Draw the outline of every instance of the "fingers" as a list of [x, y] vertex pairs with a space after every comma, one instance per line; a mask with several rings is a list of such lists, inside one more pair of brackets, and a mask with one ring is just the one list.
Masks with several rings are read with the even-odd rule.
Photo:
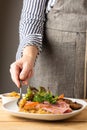
[[33, 67], [30, 66], [29, 63], [25, 62], [21, 62], [21, 61], [20, 59], [17, 63], [17, 61], [12, 64], [11, 63], [10, 71], [11, 77], [13, 81], [17, 86], [18, 87], [20, 87], [20, 80], [21, 80], [23, 85], [28, 85], [28, 82], [31, 77], [32, 77], [33, 73]]
[[26, 79], [31, 68], [30, 67], [27, 63], [28, 62], [24, 63], [21, 71], [19, 77], [21, 80], [25, 80]]
[[20, 67], [14, 63], [12, 65], [11, 63], [10, 70], [11, 77], [13, 81], [17, 86], [18, 87], [20, 87], [20, 82], [19, 77], [20, 71]]
[[21, 81], [22, 79], [22, 84], [24, 85], [28, 85], [29, 84], [29, 80], [33, 75], [33, 70], [27, 70], [27, 67], [26, 69], [24, 68], [21, 73], [20, 76]]

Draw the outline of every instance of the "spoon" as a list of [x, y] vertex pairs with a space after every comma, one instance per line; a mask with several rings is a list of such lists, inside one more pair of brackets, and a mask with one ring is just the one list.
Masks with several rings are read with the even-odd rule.
[[19, 106], [19, 103], [22, 98], [22, 83], [20, 82], [21, 83], [20, 90], [20, 96], [17, 101], [17, 105]]

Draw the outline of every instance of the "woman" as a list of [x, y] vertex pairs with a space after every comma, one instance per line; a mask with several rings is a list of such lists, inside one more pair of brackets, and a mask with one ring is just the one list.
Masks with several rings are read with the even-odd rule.
[[[19, 30], [20, 38], [20, 42], [16, 57], [16, 61], [13, 63], [11, 65], [10, 71], [13, 82], [19, 87], [20, 87], [20, 80], [22, 80], [23, 84], [28, 84], [28, 79], [30, 84], [36, 87], [42, 85], [40, 86], [50, 87], [54, 94], [59, 94], [64, 92], [65, 96], [72, 97], [78, 97], [83, 98], [84, 96], [84, 72], [85, 56], [86, 38], [87, 16], [87, 1], [85, 0], [31, 0], [23, 0], [23, 7], [20, 22]], [[43, 42], [43, 48], [42, 45], [42, 40]], [[44, 34], [43, 32], [44, 29]]]

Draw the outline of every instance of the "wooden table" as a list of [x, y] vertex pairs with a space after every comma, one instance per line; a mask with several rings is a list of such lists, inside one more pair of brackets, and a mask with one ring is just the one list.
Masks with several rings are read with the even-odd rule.
[[87, 130], [87, 108], [86, 108], [78, 115], [72, 118], [62, 121], [41, 121], [26, 119], [15, 117], [9, 114], [9, 113], [2, 109], [2, 103], [0, 98], [0, 130]]

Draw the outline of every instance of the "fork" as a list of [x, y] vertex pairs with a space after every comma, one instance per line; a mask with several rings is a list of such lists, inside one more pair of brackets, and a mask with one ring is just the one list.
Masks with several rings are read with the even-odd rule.
[[20, 96], [17, 101], [17, 105], [19, 106], [19, 103], [22, 98], [22, 84], [20, 80], [21, 87], [20, 85]]

